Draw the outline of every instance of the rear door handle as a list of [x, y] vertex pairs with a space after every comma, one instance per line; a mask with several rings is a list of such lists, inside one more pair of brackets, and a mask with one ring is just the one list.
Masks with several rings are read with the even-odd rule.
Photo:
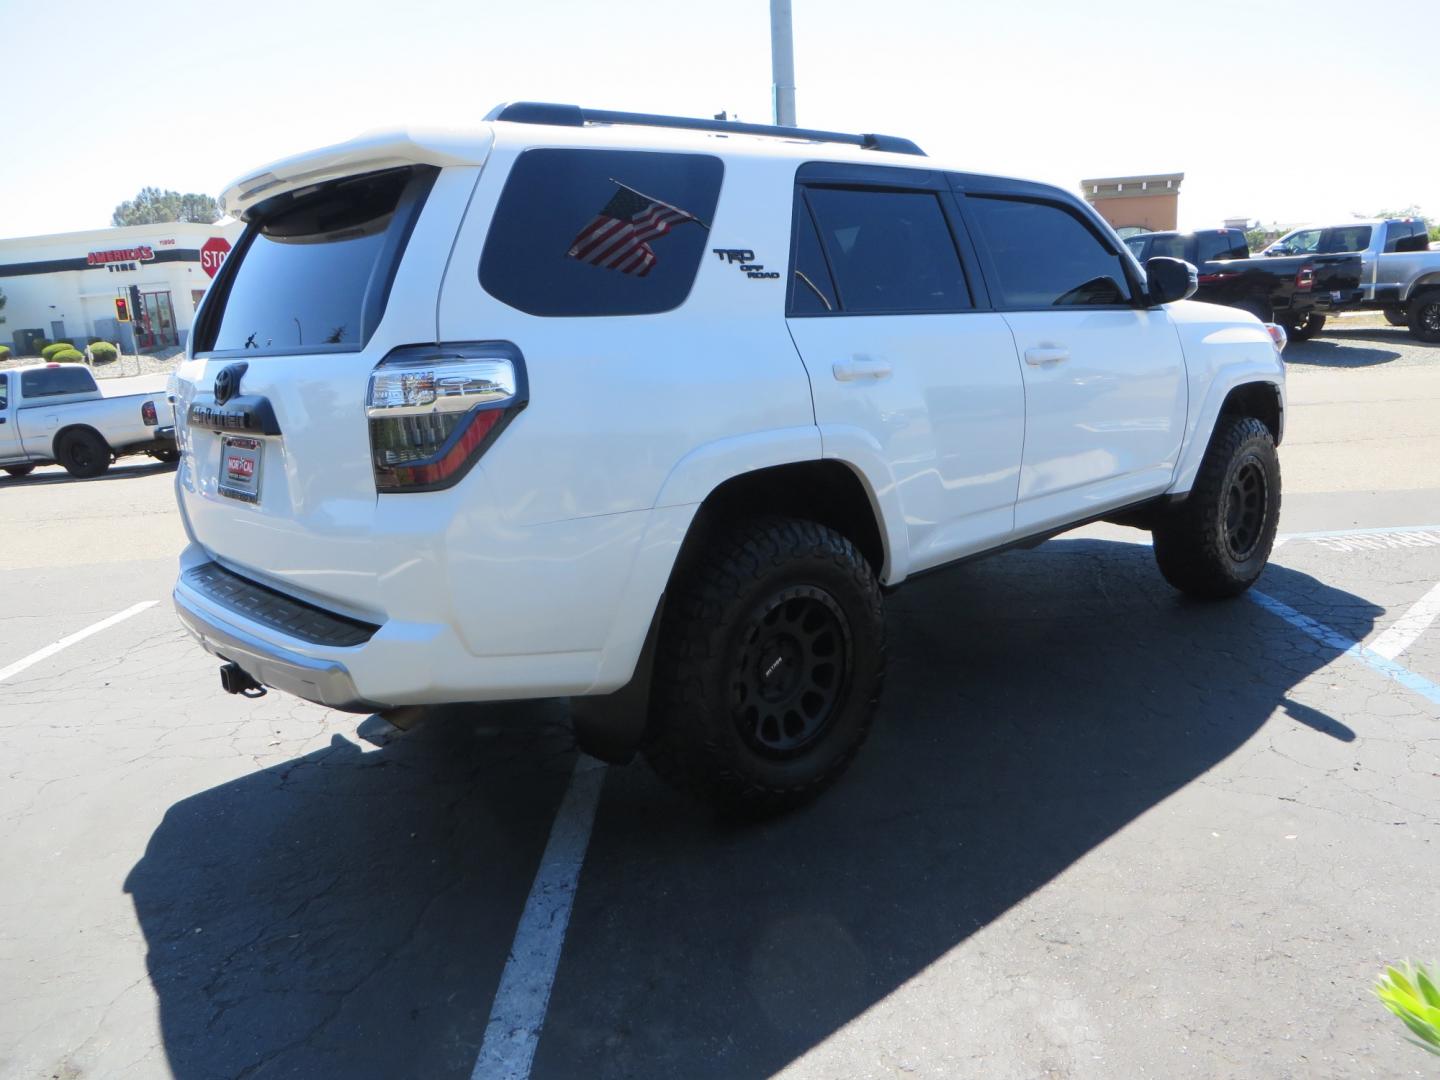
[[1068, 349], [1057, 347], [1028, 348], [1025, 352], [1025, 360], [1028, 365], [1035, 366], [1043, 366], [1060, 363], [1068, 360], [1070, 355]]
[[832, 374], [837, 381], [872, 381], [887, 378], [892, 374], [892, 366], [888, 361], [863, 358], [856, 358], [849, 361], [835, 362], [832, 366]]

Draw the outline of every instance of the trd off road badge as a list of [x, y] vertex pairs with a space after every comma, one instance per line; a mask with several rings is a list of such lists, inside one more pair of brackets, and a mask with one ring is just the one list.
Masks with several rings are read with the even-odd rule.
[[755, 279], [779, 279], [781, 275], [778, 271], [767, 271], [763, 264], [755, 262], [755, 253], [749, 249], [712, 249], [718, 258], [730, 264], [738, 264], [740, 271], [750, 278]]

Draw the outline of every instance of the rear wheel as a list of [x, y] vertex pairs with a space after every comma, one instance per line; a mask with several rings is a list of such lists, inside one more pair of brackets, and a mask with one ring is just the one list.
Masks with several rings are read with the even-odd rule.
[[163, 449], [152, 451], [150, 456], [163, 463], [171, 463], [178, 462], [180, 455], [178, 449]]
[[1219, 599], [1239, 595], [1251, 586], [1266, 566], [1278, 525], [1281, 496], [1281, 482], [1278, 457], [1271, 432], [1260, 420], [1251, 417], [1221, 416], [1189, 497], [1154, 529], [1154, 554], [1164, 578], [1178, 590], [1200, 599]]
[[1303, 317], [1288, 317], [1284, 323], [1289, 339], [1294, 340], [1305, 340], [1316, 336], [1323, 328], [1326, 322], [1326, 315], [1312, 313]]
[[4, 467], [4, 472], [14, 477], [22, 477], [31, 473], [35, 467], [33, 464], [17, 465]]
[[92, 478], [104, 474], [110, 466], [112, 459], [110, 449], [101, 437], [93, 431], [83, 429], [70, 432], [62, 438], [57, 449], [57, 460], [73, 476], [79, 478]]
[[656, 659], [650, 721], [643, 749], [654, 770], [675, 788], [725, 811], [756, 817], [783, 812], [811, 799], [843, 774], [868, 734], [884, 676], [884, 629], [880, 590], [873, 571], [847, 537], [811, 521], [765, 517], [736, 525], [705, 548], [670, 588]]
[[1386, 320], [1391, 326], [1407, 326], [1409, 317], [1407, 309], [1403, 306], [1393, 306], [1383, 309], [1383, 313]]
[[1440, 289], [1428, 289], [1413, 298], [1408, 309], [1408, 323], [1411, 333], [1422, 341], [1433, 343], [1440, 342]]

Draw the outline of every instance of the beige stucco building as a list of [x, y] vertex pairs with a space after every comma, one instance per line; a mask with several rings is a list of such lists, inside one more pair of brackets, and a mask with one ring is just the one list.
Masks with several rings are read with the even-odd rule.
[[1082, 192], [1087, 201], [1122, 235], [1139, 231], [1174, 230], [1178, 222], [1178, 199], [1184, 173], [1170, 173], [1135, 176], [1088, 179], [1081, 181]]

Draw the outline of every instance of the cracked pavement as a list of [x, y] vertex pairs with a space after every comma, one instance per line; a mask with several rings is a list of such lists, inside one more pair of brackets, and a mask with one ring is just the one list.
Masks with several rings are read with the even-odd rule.
[[[1187, 604], [1161, 582], [1138, 532], [1102, 526], [915, 581], [889, 598], [892, 665], [876, 733], [844, 782], [809, 810], [757, 828], [720, 824], [684, 806], [639, 765], [609, 770], [533, 1072], [535, 1078], [598, 1077], [1397, 1077], [1432, 1068], [1368, 991], [1383, 963], [1440, 958], [1433, 908], [1440, 879], [1440, 707], [1251, 603]], [[0, 1078], [469, 1077], [515, 926], [574, 760], [562, 701], [446, 709], [409, 733], [272, 694], [254, 700], [220, 694], [214, 663], [180, 631], [166, 599], [181, 538], [164, 468], [122, 465], [101, 483], [69, 483], [52, 469], [0, 485], [5, 602], [0, 611], [0, 667], [143, 599], [163, 602], [0, 683], [0, 731], [8, 746], [0, 795]], [[1296, 362], [1285, 462], [1287, 532], [1440, 524], [1440, 480], [1365, 430], [1440, 439], [1440, 366], [1367, 360], [1354, 368]], [[1372, 639], [1440, 580], [1440, 532], [1435, 541], [1289, 539], [1258, 586], [1269, 596], [1355, 640]], [[1440, 683], [1440, 628], [1428, 629], [1398, 659], [1413, 672]]]

